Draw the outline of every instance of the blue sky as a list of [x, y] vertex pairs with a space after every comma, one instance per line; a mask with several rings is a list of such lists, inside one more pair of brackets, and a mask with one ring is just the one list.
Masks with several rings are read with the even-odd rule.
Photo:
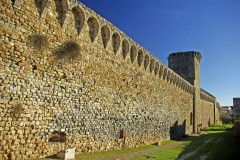
[[218, 102], [223, 106], [228, 105], [232, 105], [233, 97], [240, 97], [240, 11], [240, 0], [79, 0], [84, 4], [89, 7], [116, 26], [139, 44], [149, 51], [167, 66], [167, 58], [170, 53], [180, 51], [189, 51], [193, 50], [202, 52], [201, 71], [201, 87], [217, 97]]

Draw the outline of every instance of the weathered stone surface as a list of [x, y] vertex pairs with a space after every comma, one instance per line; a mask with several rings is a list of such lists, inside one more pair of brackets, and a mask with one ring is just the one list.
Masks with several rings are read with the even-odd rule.
[[[0, 159], [26, 159], [45, 156], [54, 154], [68, 147], [76, 147], [76, 153], [102, 151], [127, 147], [136, 147], [142, 145], [159, 142], [159, 140], [169, 139], [172, 135], [179, 136], [192, 133], [193, 128], [190, 122], [190, 114], [193, 110], [194, 86], [165, 66], [139, 45], [110, 23], [90, 9], [80, 3], [72, 1], [49, 1], [41, 7], [35, 4], [34, 0], [23, 1], [16, 0], [14, 5], [11, 1], [0, 1], [0, 36], [0, 141]], [[80, 55], [77, 59], [66, 61], [58, 60], [53, 54], [60, 45], [69, 40], [76, 42], [80, 45]], [[35, 34], [40, 34], [46, 37], [48, 42], [41, 51], [36, 51], [29, 43], [29, 37]], [[206, 119], [213, 116], [212, 96], [201, 100], [203, 119], [204, 125], [206, 125]], [[66, 135], [65, 142], [49, 142], [50, 137], [57, 136], [63, 131]], [[58, 9], [59, 5], [66, 9], [61, 14]], [[122, 131], [126, 132], [126, 138], [120, 138]], [[84, 21], [80, 20], [76, 17], [84, 17]], [[67, 19], [63, 14], [68, 13]], [[22, 104], [19, 109], [17, 104]], [[112, 38], [113, 32], [116, 37]], [[145, 60], [148, 56], [149, 62]], [[46, 14], [43, 16], [39, 13]], [[211, 118], [210, 123], [213, 123]]]

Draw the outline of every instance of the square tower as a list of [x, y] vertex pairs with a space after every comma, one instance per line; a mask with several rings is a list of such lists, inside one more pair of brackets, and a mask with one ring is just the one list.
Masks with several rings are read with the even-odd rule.
[[240, 98], [233, 98], [233, 107], [234, 117], [234, 121], [237, 120], [239, 120], [240, 118]]
[[193, 133], [197, 133], [200, 131], [198, 125], [200, 124], [199, 120], [200, 120], [199, 114], [200, 116], [200, 107], [201, 103], [200, 96], [200, 62], [202, 57], [200, 52], [192, 51], [188, 51], [186, 52], [178, 52], [170, 54], [168, 58], [168, 66], [175, 72], [186, 80], [191, 84], [194, 86], [193, 102], [193, 106], [192, 110], [193, 114]]
[[200, 86], [200, 63], [202, 56], [200, 52], [192, 51], [188, 51], [186, 52], [178, 52], [170, 54], [168, 58], [168, 64], [169, 68], [170, 68], [186, 80], [190, 83], [195, 86]]

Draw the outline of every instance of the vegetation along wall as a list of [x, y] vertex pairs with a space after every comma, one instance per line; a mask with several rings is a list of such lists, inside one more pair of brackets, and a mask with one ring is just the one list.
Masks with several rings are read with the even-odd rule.
[[[25, 159], [45, 156], [54, 154], [68, 147], [76, 147], [76, 153], [101, 151], [126, 147], [136, 147], [141, 145], [153, 143], [183, 135], [193, 133], [194, 86], [167, 67], [147, 51], [106, 20], [87, 7], [77, 1], [57, 0], [0, 0], [0, 7], [0, 117], [0, 159]], [[205, 126], [209, 118], [212, 125], [215, 110], [216, 106], [203, 99], [201, 103], [203, 111], [202, 121]]]

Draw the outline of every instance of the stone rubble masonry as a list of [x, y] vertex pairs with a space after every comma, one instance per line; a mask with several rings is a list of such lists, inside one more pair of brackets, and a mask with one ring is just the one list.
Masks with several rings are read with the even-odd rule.
[[235, 121], [240, 119], [240, 98], [236, 98], [238, 97], [234, 98], [233, 99], [233, 106], [234, 120]]
[[[190, 83], [165, 65], [109, 22], [93, 11], [77, 1], [59, 0], [0, 0], [0, 7], [0, 119], [0, 159], [26, 159], [49, 156], [69, 147], [75, 147], [78, 154], [82, 153], [120, 149], [124, 147], [136, 147], [157, 142], [193, 132], [192, 118], [194, 100], [195, 86]], [[201, 92], [198, 88], [199, 94], [198, 112], [199, 116], [197, 124], [202, 124], [202, 128], [214, 123], [216, 99], [209, 95]], [[80, 55], [78, 59], [66, 61], [57, 60], [53, 53], [56, 49], [67, 41], [73, 41], [80, 45]], [[47, 39], [47, 44], [38, 50], [29, 44], [29, 36], [40, 35]], [[59, 132], [66, 134], [62, 142], [53, 142], [49, 140]], [[41, 45], [41, 42], [35, 42]]]

